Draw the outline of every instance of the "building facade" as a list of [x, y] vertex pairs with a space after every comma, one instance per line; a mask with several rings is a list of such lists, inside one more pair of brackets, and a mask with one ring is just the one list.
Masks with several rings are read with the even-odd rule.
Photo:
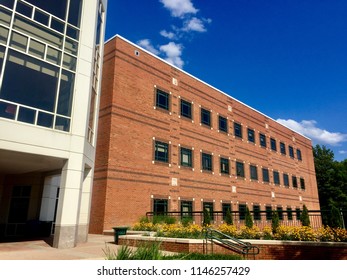
[[40, 235], [53, 236], [52, 246], [59, 248], [74, 247], [76, 243], [86, 241], [89, 227], [89, 215], [95, 156], [95, 149], [101, 73], [107, 0], [65, 0], [55, 1], [33, 0], [1, 0], [0, 5], [0, 239], [25, 238]]
[[[311, 140], [285, 127], [272, 119], [185, 72], [171, 65], [118, 35], [105, 44], [102, 90], [100, 108], [97, 153], [92, 203], [90, 230], [95, 233], [100, 233], [115, 226], [126, 225], [131, 226], [148, 212], [163, 213], [170, 211], [182, 212], [182, 217], [192, 211], [201, 211], [205, 209], [209, 211], [245, 211], [246, 207], [254, 213], [254, 219], [267, 219], [256, 215], [259, 211], [279, 210], [294, 212], [305, 205], [311, 210], [319, 210], [319, 204]], [[292, 220], [296, 217], [289, 215], [285, 219]]]

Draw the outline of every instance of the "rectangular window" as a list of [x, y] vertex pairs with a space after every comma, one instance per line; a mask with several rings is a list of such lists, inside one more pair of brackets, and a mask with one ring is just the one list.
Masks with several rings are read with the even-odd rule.
[[229, 159], [225, 158], [222, 158], [221, 156], [220, 161], [220, 173], [223, 174], [228, 174], [230, 173], [229, 166]]
[[170, 101], [169, 103], [170, 97], [169, 99], [169, 94], [159, 89], [156, 89], [156, 107], [159, 108], [166, 110], [169, 110]]
[[276, 140], [274, 138], [270, 138], [271, 150], [273, 151], [277, 151], [277, 147]]
[[228, 210], [231, 214], [232, 209], [231, 206], [231, 204], [227, 203], [223, 203], [222, 206], [223, 220], [225, 220], [227, 215]]
[[283, 220], [283, 208], [279, 206], [277, 207], [277, 211], [279, 218], [279, 220]]
[[186, 167], [192, 167], [192, 150], [190, 149], [181, 147], [180, 150], [180, 165]]
[[301, 161], [302, 161], [302, 157], [301, 150], [299, 149], [296, 150], [297, 154], [297, 159]]
[[286, 155], [286, 148], [284, 143], [282, 142], [280, 142], [280, 151], [282, 155]]
[[219, 130], [224, 132], [227, 133], [228, 133], [227, 119], [225, 117], [219, 116]]
[[270, 182], [269, 177], [269, 170], [266, 168], [262, 168], [263, 182], [269, 183]]
[[280, 185], [280, 179], [279, 172], [277, 171], [273, 171], [274, 184], [276, 185]]
[[155, 141], [155, 161], [163, 162], [168, 163], [169, 161], [169, 144], [159, 141]]
[[266, 136], [264, 134], [260, 133], [259, 136], [260, 146], [265, 148], [267, 147], [266, 140]]
[[293, 212], [291, 207], [287, 207], [287, 216], [288, 220], [293, 220]]
[[272, 206], [266, 206], [265, 210], [266, 214], [266, 220], [272, 220]]
[[234, 122], [234, 135], [237, 137], [242, 138], [242, 125], [239, 123]]
[[213, 202], [203, 202], [203, 210], [205, 210], [209, 213], [211, 220], [214, 220], [214, 207]]
[[153, 209], [154, 215], [166, 215], [168, 211], [168, 200], [166, 199], [154, 199], [153, 202]]
[[180, 110], [181, 110], [180, 112], [181, 116], [191, 119], [192, 119], [192, 104], [189, 102], [182, 99], [181, 100], [181, 106]]
[[212, 155], [210, 154], [205, 153], [201, 153], [202, 165], [202, 170], [211, 171], [212, 171], [213, 166], [212, 165]]
[[283, 182], [285, 187], [289, 187], [289, 178], [288, 174], [283, 174]]
[[248, 128], [247, 130], [248, 134], [247, 132], [248, 136], [248, 141], [252, 143], [255, 143], [255, 133], [253, 129]]
[[247, 208], [246, 204], [239, 204], [239, 219], [241, 220], [245, 220], [246, 212], [246, 206]]
[[293, 188], [297, 188], [298, 187], [297, 178], [296, 176], [292, 176], [292, 184]]
[[294, 150], [292, 146], [289, 146], [289, 156], [292, 158], [294, 158]]
[[300, 185], [301, 189], [305, 190], [305, 182], [304, 178], [300, 178]]
[[245, 177], [244, 167], [244, 163], [242, 162], [236, 162], [236, 176], [239, 177]]
[[258, 180], [257, 166], [253, 165], [250, 165], [250, 178], [253, 180]]
[[260, 205], [253, 205], [253, 216], [255, 221], [257, 221], [261, 220], [260, 207]]
[[193, 202], [191, 201], [181, 201], [181, 218], [187, 218], [192, 219], [193, 217], [193, 213], [192, 215], [193, 209]]
[[206, 125], [210, 127], [211, 125], [211, 112], [208, 110], [201, 108], [201, 124], [202, 124]]

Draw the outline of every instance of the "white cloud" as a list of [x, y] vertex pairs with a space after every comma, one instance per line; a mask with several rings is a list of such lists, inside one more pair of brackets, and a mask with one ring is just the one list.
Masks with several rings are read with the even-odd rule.
[[163, 31], [160, 31], [160, 35], [161, 35], [166, 38], [170, 39], [174, 39], [176, 36], [176, 34], [172, 32], [169, 32], [165, 30], [161, 30]]
[[194, 17], [185, 22], [182, 30], [187, 32], [192, 31], [201, 32], [205, 32], [207, 31], [204, 24], [204, 21], [198, 18]]
[[143, 39], [139, 41], [138, 40], [137, 44], [150, 52], [156, 55], [159, 55], [159, 51], [154, 47], [149, 39]]
[[297, 132], [298, 132], [310, 138], [316, 142], [320, 144], [324, 144], [337, 145], [343, 142], [347, 141], [347, 134], [343, 134], [338, 132], [330, 132], [326, 130], [317, 127], [317, 122], [313, 120], [304, 120], [300, 122], [290, 119], [286, 120], [282, 119], [277, 119], [277, 123], [278, 122]]
[[165, 53], [166, 57], [164, 59], [168, 62], [180, 68], [182, 68], [184, 64], [183, 60], [181, 58], [182, 52], [182, 48], [183, 48], [181, 44], [177, 44], [173, 42], [168, 43], [168, 44], [160, 46], [160, 51], [164, 53]]
[[345, 150], [340, 150], [339, 153], [340, 154], [344, 155], [347, 154], [347, 151]]
[[192, 3], [191, 0], [160, 0], [160, 1], [164, 6], [164, 7], [170, 11], [172, 16], [175, 17], [183, 17], [188, 14], [196, 14], [198, 11], [199, 10], [195, 8]]

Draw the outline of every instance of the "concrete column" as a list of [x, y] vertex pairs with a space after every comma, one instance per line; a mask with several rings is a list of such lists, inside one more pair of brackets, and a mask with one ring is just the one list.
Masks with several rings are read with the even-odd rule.
[[53, 176], [48, 176], [45, 178], [44, 185], [43, 193], [41, 202], [40, 217], [40, 221], [47, 221], [49, 222], [54, 221], [54, 217], [57, 200], [57, 193], [60, 186], [61, 176], [62, 175], [51, 175]]

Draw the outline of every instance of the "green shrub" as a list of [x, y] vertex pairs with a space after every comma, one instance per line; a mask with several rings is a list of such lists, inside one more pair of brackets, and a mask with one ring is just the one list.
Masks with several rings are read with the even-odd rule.
[[229, 208], [226, 213], [225, 222], [227, 225], [233, 225], [233, 219]]
[[274, 234], [276, 233], [279, 226], [280, 225], [278, 212], [277, 211], [273, 211], [272, 216], [272, 221], [271, 226], [272, 224], [272, 233]]
[[171, 216], [163, 215], [156, 215], [154, 216], [153, 217], [153, 221], [152, 221], [154, 225], [159, 224], [175, 224], [176, 222], [176, 218]]
[[310, 225], [310, 221], [307, 207], [304, 205], [303, 204], [303, 209], [302, 214], [300, 218], [302, 225], [303, 226], [309, 227]]
[[248, 207], [246, 207], [245, 223], [246, 227], [248, 228], [252, 228], [253, 226], [253, 221], [252, 216]]
[[182, 254], [168, 256], [164, 256], [162, 260], [240, 260], [243, 258], [239, 255], [231, 254], [210, 254], [192, 253], [180, 253]]
[[207, 210], [206, 207], [203, 211], [203, 226], [207, 226], [211, 224], [211, 218], [210, 214]]

